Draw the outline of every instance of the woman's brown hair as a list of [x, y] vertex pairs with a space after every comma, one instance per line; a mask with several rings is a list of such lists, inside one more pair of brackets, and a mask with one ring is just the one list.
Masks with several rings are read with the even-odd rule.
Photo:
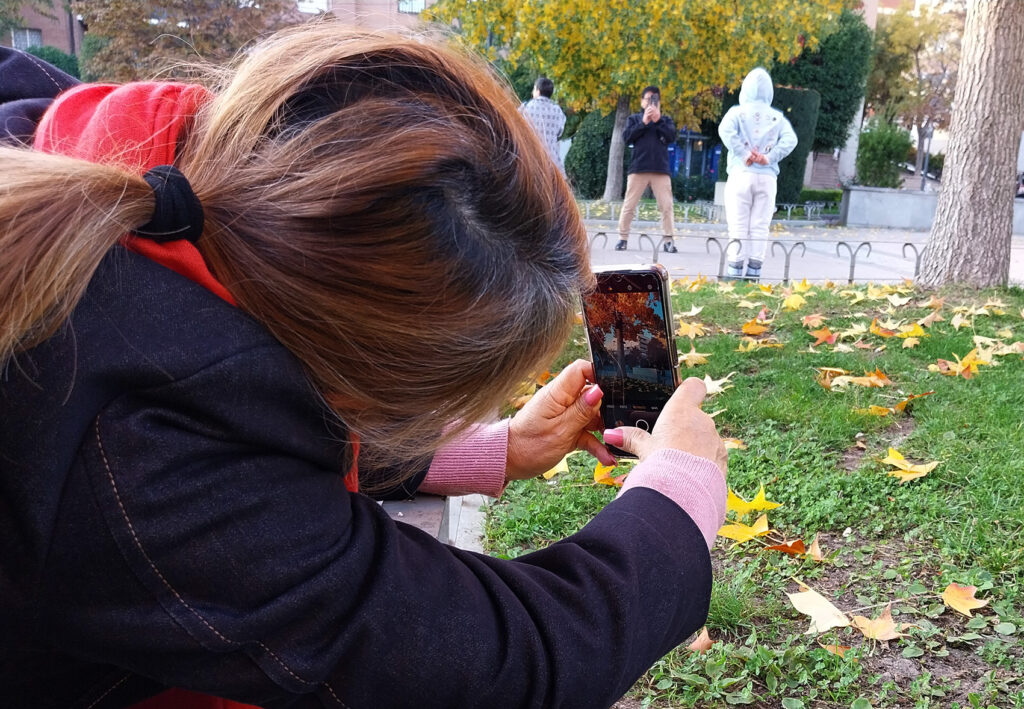
[[[203, 204], [207, 220], [198, 247], [215, 275], [245, 309], [304, 363], [317, 390], [349, 428], [362, 436], [370, 465], [403, 463], [428, 453], [463, 424], [491, 416], [514, 387], [555, 354], [569, 333], [576, 293], [590, 285], [584, 231], [570, 190], [517, 109], [515, 100], [481, 61], [460, 51], [406, 36], [362, 33], [327, 20], [281, 32], [255, 46], [222, 81], [182, 144], [177, 163]], [[154, 199], [144, 180], [117, 168], [7, 148], [0, 150], [0, 301], [11, 304], [0, 318], [0, 356], [2, 360], [52, 334], [69, 315], [105, 252], [128, 231], [149, 219]], [[82, 193], [84, 200], [67, 199], [69, 191]]]

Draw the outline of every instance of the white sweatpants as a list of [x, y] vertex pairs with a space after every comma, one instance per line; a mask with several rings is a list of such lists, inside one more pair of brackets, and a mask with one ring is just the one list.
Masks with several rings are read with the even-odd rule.
[[767, 252], [770, 221], [775, 209], [775, 201], [778, 181], [774, 175], [741, 171], [729, 175], [725, 190], [725, 208], [730, 244], [728, 248], [729, 263], [751, 259], [764, 262]]

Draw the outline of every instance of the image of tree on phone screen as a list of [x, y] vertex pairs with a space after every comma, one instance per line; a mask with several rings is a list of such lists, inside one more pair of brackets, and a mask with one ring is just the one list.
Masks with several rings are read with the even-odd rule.
[[[630, 408], [663, 402], [674, 390], [674, 368], [665, 337], [664, 307], [657, 292], [643, 292], [639, 290], [635, 292], [594, 294], [588, 300], [588, 320], [596, 375], [609, 404], [617, 408]], [[631, 425], [627, 410], [617, 413], [616, 425]]]

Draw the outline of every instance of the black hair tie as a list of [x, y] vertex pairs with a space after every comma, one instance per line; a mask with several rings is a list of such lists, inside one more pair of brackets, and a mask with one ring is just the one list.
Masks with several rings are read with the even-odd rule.
[[160, 165], [149, 170], [142, 178], [153, 188], [155, 203], [153, 215], [147, 223], [135, 229], [134, 234], [155, 240], [160, 243], [183, 239], [196, 242], [203, 232], [204, 214], [203, 209], [188, 180], [177, 168], [171, 165]]

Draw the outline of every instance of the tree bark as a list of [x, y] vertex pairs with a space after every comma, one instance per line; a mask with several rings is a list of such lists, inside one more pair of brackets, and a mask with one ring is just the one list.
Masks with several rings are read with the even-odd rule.
[[605, 191], [602, 199], [609, 202], [622, 199], [624, 190], [622, 165], [625, 146], [623, 134], [630, 111], [630, 95], [620, 95], [617, 101], [614, 125], [609, 151], [608, 166]]
[[969, 0], [959, 75], [952, 110], [950, 138], [936, 213], [923, 259], [919, 284], [930, 287], [957, 282], [983, 288], [1008, 283], [1017, 146], [1024, 123], [1024, 31], [1024, 0]]

